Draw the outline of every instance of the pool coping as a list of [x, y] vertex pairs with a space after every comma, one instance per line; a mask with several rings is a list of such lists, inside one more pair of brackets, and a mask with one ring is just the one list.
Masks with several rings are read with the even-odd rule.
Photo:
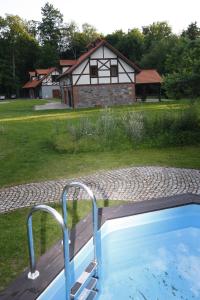
[[[28, 268], [15, 280], [9, 285], [7, 289], [0, 293], [0, 300], [35, 300], [55, 278], [60, 273], [64, 266], [62, 246], [61, 242], [59, 241], [43, 255], [39, 259], [37, 263], [37, 268], [40, 272], [40, 276], [35, 280], [27, 280]], [[200, 195], [192, 194], [184, 194], [167, 197], [157, 198], [149, 200], [139, 201], [112, 207], [99, 208], [99, 221], [100, 227], [108, 220], [118, 218], [144, 213], [191, 204], [200, 204]], [[70, 260], [74, 257], [92, 236], [92, 216], [90, 214], [76, 225], [70, 232], [70, 238], [71, 242], [70, 247]]]

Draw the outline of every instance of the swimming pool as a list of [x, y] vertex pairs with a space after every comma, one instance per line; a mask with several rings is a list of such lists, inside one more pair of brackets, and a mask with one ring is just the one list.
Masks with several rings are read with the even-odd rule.
[[[200, 209], [199, 205], [192, 204], [189, 205], [126, 217], [106, 221], [99, 232], [100, 236], [101, 264], [98, 285], [99, 292], [96, 299], [100, 300], [133, 299], [163, 300], [178, 299], [188, 300], [200, 299]], [[71, 263], [71, 271], [73, 274], [73, 280], [76, 280], [91, 260], [92, 256], [92, 240], [90, 240], [81, 250]], [[45, 291], [38, 298], [38, 300], [65, 300], [64, 272], [61, 272]]]
[[[123, 205], [98, 209], [99, 228], [97, 241], [98, 253], [100, 260], [97, 286], [98, 292], [95, 300], [147, 300], [169, 300], [173, 299], [184, 300], [191, 300], [200, 299], [200, 204], [200, 195], [186, 194]], [[59, 242], [37, 261], [37, 269], [40, 273], [39, 277], [34, 280], [27, 279], [28, 270], [21, 274], [0, 296], [0, 300], [64, 300], [66, 293], [63, 266], [63, 248], [61, 242]], [[91, 261], [93, 257], [92, 222], [92, 216], [90, 215], [78, 223], [70, 233], [70, 268], [72, 284], [79, 279], [82, 273]]]

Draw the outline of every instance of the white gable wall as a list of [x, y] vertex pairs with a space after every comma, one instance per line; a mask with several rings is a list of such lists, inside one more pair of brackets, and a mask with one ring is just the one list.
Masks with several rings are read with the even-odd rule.
[[66, 67], [62, 67], [62, 73], [63, 73], [69, 69], [69, 66], [64, 66]]
[[90, 76], [88, 75], [83, 75], [85, 76], [81, 76], [78, 81], [78, 85], [86, 85], [90, 83]]
[[132, 82], [130, 78], [127, 74], [119, 74], [119, 82], [122, 83], [131, 83]]
[[121, 59], [119, 59], [119, 61], [123, 68], [124, 70], [125, 68], [126, 72], [134, 72], [134, 69], [124, 61]]
[[56, 70], [51, 73], [42, 81], [42, 85], [59, 85], [59, 82], [55, 82], [55, 80], [53, 83], [51, 75], [52, 76], [53, 75], [57, 75], [57, 77], [60, 73]]
[[107, 58], [117, 58], [117, 55], [109, 49], [106, 47], [104, 47], [104, 57]]
[[118, 78], [116, 77], [112, 77], [111, 79], [111, 83], [118, 83]]
[[[128, 64], [122, 59], [118, 57], [115, 53], [105, 46], [102, 46], [96, 50], [91, 56], [81, 63], [72, 73], [72, 85], [80, 85], [101, 84], [124, 83], [133, 83], [135, 77], [134, 75], [135, 71], [133, 67]], [[98, 77], [90, 77], [90, 66], [98, 66]], [[110, 68], [113, 65], [118, 66], [118, 76], [114, 77], [111, 77]]]
[[108, 77], [100, 77], [99, 80], [99, 84], [110, 84], [110, 78]]
[[72, 81], [73, 85], [81, 85], [90, 84], [89, 67], [89, 59], [87, 59], [77, 67], [72, 73]]
[[92, 59], [95, 58], [103, 58], [104, 57], [103, 54], [103, 46], [99, 48], [91, 55], [90, 59], [91, 57]]
[[88, 62], [88, 59], [87, 59], [79, 65], [73, 72], [73, 74], [81, 74], [84, 70], [84, 69], [86, 66]]

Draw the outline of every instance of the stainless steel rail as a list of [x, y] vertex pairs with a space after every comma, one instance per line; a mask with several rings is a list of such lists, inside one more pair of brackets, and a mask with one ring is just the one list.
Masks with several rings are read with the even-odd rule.
[[28, 216], [27, 221], [28, 244], [29, 251], [30, 267], [30, 271], [28, 274], [28, 278], [33, 280], [37, 278], [39, 276], [39, 272], [36, 268], [36, 264], [34, 246], [33, 234], [32, 225], [32, 215], [37, 211], [43, 211], [52, 215], [61, 227], [63, 236], [63, 242], [64, 264], [65, 280], [66, 292], [66, 300], [70, 300], [70, 292], [71, 284], [70, 269], [69, 248], [69, 238], [68, 229], [62, 217], [56, 210], [49, 206], [45, 205], [35, 205], [31, 210]]
[[97, 264], [97, 269], [96, 274], [97, 276], [98, 267], [100, 260], [99, 254], [98, 253], [97, 244], [98, 224], [98, 209], [95, 196], [89, 187], [88, 187], [84, 184], [80, 182], [71, 182], [71, 183], [66, 185], [63, 190], [63, 192], [61, 197], [62, 203], [63, 217], [66, 227], [67, 225], [67, 193], [70, 188], [75, 187], [81, 188], [90, 196], [88, 197], [92, 200], [92, 204], [93, 210], [92, 208], [93, 224], [93, 235], [94, 255], [94, 260]]

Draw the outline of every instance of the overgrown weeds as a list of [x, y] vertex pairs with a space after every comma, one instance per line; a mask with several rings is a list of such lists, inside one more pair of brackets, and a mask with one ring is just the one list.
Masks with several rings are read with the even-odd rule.
[[96, 118], [81, 118], [78, 123], [73, 123], [71, 122], [67, 124], [66, 132], [58, 134], [54, 140], [54, 149], [60, 152], [67, 152], [71, 153], [80, 152], [103, 151], [117, 149], [126, 149], [142, 147], [156, 147], [171, 146], [190, 145], [200, 143], [200, 122], [198, 112], [195, 108], [195, 104], [190, 107], [182, 111], [174, 112], [173, 110], [167, 112], [154, 114], [137, 112], [127, 112], [117, 113], [110, 109], [106, 109]]

